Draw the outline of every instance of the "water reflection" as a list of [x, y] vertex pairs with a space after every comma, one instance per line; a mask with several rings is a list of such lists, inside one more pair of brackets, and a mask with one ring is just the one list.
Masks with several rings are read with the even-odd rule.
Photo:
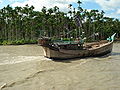
[[120, 53], [118, 52], [112, 52], [111, 56], [112, 54], [112, 56], [116, 56], [120, 55]]
[[52, 61], [59, 62], [68, 63], [72, 63], [72, 61], [78, 61], [79, 59], [79, 61], [84, 59], [84, 60], [97, 58], [106, 58], [112, 55], [111, 54], [110, 52], [109, 54], [108, 54], [101, 56], [88, 57], [79, 58], [67, 59], [63, 60], [59, 59], [51, 59]]

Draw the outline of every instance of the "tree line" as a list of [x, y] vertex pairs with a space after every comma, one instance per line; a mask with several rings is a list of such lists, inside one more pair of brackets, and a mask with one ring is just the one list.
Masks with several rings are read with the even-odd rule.
[[98, 38], [95, 38], [93, 34], [99, 33], [99, 39], [104, 39], [107, 37], [108, 37], [114, 33], [117, 33], [117, 36], [120, 37], [120, 23], [119, 19], [117, 19], [106, 17], [104, 15], [104, 11], [92, 10], [88, 11], [87, 9], [83, 9], [81, 6], [81, 3], [83, 2], [77, 1], [78, 5], [77, 9], [72, 7], [72, 4], [69, 5], [69, 12], [67, 13], [63, 12], [58, 9], [60, 8], [56, 6], [48, 9], [44, 6], [41, 11], [36, 11], [34, 10], [34, 6], [25, 5], [24, 7], [18, 7], [13, 8], [9, 5], [1, 9], [0, 10], [0, 44], [4, 44], [2, 45], [9, 44], [22, 44], [37, 43], [37, 39], [44, 36], [45, 37], [50, 37], [54, 39], [63, 38], [65, 39], [73, 37], [72, 38], [86, 37], [88, 42], [89, 41], [95, 40]]

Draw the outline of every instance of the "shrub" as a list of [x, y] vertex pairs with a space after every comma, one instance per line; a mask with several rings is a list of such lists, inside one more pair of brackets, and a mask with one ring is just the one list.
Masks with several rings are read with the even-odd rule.
[[8, 42], [6, 40], [2, 42], [3, 45], [7, 45]]

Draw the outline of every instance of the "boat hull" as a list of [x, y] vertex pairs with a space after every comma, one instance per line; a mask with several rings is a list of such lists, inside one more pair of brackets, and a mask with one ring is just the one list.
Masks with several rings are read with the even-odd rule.
[[45, 47], [43, 46], [45, 58], [46, 57], [54, 59], [64, 59], [79, 58], [89, 57], [100, 56], [105, 55], [109, 53], [111, 53], [113, 45], [113, 42], [109, 42], [107, 43], [102, 45], [98, 47], [94, 47], [89, 49], [81, 50], [69, 50], [63, 49], [55, 50], [48, 47]]

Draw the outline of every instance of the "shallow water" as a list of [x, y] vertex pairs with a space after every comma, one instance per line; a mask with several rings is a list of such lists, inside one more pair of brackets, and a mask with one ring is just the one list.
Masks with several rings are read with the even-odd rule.
[[43, 56], [43, 50], [40, 46], [34, 45], [30, 45], [10, 46], [0, 46], [0, 89], [3, 90], [120, 90], [120, 43], [114, 43], [113, 51], [111, 55], [109, 56], [91, 58], [77, 59], [62, 61], [53, 61]]

